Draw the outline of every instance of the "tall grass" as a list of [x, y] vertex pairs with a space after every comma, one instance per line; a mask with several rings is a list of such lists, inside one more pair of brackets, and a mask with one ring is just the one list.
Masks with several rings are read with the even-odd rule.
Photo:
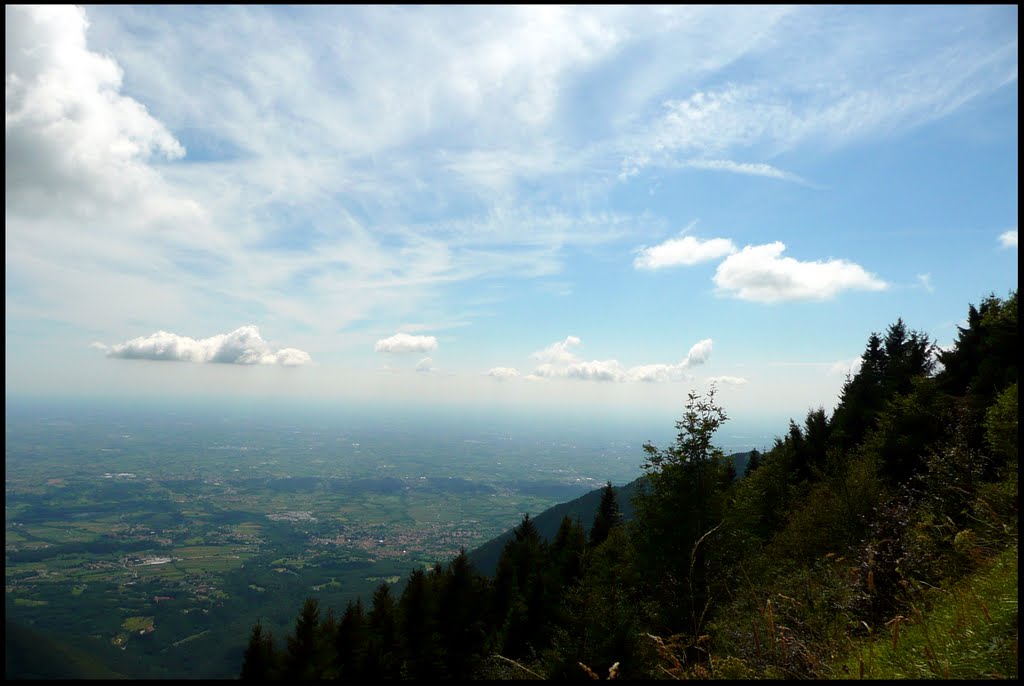
[[1014, 545], [995, 557], [992, 562], [949, 588], [928, 591], [934, 596], [932, 611], [924, 613], [914, 604], [908, 616], [898, 615], [881, 627], [876, 627], [871, 636], [851, 641], [851, 649], [846, 658], [831, 666], [833, 678], [905, 679], [946, 678], [958, 679], [995, 678], [1017, 679], [1018, 675], [1018, 547]]

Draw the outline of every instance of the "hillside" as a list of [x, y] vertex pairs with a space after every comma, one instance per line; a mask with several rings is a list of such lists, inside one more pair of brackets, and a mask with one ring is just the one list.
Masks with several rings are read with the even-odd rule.
[[[558, 531], [564, 517], [579, 521], [583, 527], [584, 533], [589, 533], [601, 499], [602, 489], [595, 489], [571, 501], [554, 506], [530, 518], [539, 533], [547, 542], [553, 540]], [[514, 537], [514, 528], [482, 544], [468, 553], [469, 559], [480, 573], [490, 576], [494, 574], [503, 549], [506, 543]], [[625, 522], [631, 520], [634, 514], [633, 499], [644, 482], [644, 477], [640, 477], [625, 485], [613, 488]], [[743, 474], [751, 453], [747, 451], [734, 453], [727, 456], [732, 462], [737, 474]]]
[[[554, 539], [563, 520], [566, 516], [581, 523], [585, 533], [589, 532], [600, 502], [603, 489], [595, 489], [571, 501], [554, 506], [531, 518], [539, 534], [547, 541]], [[480, 573], [490, 576], [494, 574], [499, 560], [506, 543], [514, 538], [514, 528], [482, 544], [468, 553], [469, 560]], [[625, 520], [633, 517], [632, 499], [645, 478], [641, 477], [620, 487], [613, 487]]]
[[643, 445], [644, 477], [618, 489], [595, 491], [521, 522], [512, 531], [446, 564], [412, 571], [403, 585], [380, 584], [371, 599], [349, 603], [339, 619], [308, 598], [281, 648], [255, 625], [242, 667], [243, 678], [460, 679], [552, 678], [685, 679], [979, 678], [1018, 678], [1017, 550], [1019, 545], [1017, 293], [1004, 300], [991, 295], [970, 309], [954, 345], [944, 349], [900, 320], [867, 338], [860, 369], [846, 381], [834, 413], [812, 409], [741, 470], [714, 445], [715, 434], [729, 418], [711, 391], [689, 393], [674, 445]]
[[128, 672], [121, 673], [110, 667], [110, 650], [98, 641], [88, 645], [78, 641], [72, 645], [55, 636], [44, 634], [22, 624], [5, 620], [5, 679], [126, 679]]

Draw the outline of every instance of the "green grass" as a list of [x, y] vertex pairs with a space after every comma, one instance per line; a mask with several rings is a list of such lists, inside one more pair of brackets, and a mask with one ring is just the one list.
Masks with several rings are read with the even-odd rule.
[[[174, 565], [154, 565], [152, 566], [143, 566], [137, 567], [139, 578], [149, 580], [159, 578], [169, 581], [183, 579], [189, 572], [197, 570], [181, 569]], [[197, 571], [204, 571], [201, 567]]]
[[26, 527], [26, 533], [38, 539], [54, 544], [93, 541], [99, 537], [94, 533], [81, 530], [72, 523], [68, 522], [52, 522], [45, 526], [36, 526]]
[[1017, 545], [995, 557], [992, 563], [947, 590], [939, 591], [932, 612], [892, 621], [883, 630], [885, 635], [859, 641], [846, 659], [833, 667], [833, 677], [838, 678], [902, 679], [942, 678], [964, 679], [985, 678], [1018, 678], [1018, 584]]
[[38, 607], [48, 605], [48, 601], [27, 599], [28, 598], [15, 598], [13, 603], [17, 606], [30, 607]]
[[181, 645], [197, 639], [208, 633], [211, 630], [205, 630], [200, 632], [193, 634], [173, 643], [173, 646], [177, 647]]
[[145, 617], [139, 616], [127, 618], [122, 624], [122, 628], [130, 632], [138, 632], [154, 625], [154, 617], [152, 616]]

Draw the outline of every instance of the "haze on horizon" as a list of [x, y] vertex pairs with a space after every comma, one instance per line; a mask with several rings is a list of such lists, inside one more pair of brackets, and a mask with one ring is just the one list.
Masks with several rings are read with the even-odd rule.
[[5, 387], [7, 398], [109, 397], [120, 401], [352, 405], [637, 418], [671, 427], [690, 390], [717, 386], [720, 402], [741, 426], [778, 424], [820, 405], [831, 410], [871, 331], [882, 331], [898, 318], [948, 347], [970, 304], [1017, 286], [1017, 6], [763, 7], [7, 6], [6, 19]]

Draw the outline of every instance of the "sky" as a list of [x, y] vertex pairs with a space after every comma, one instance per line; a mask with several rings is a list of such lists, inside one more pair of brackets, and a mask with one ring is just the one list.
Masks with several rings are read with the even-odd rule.
[[740, 425], [779, 423], [820, 405], [830, 412], [871, 334], [899, 319], [948, 347], [969, 306], [991, 293], [1004, 297], [1018, 285], [1018, 6], [575, 7], [543, 6], [129, 6], [5, 6], [5, 390], [10, 397], [99, 397], [146, 401], [363, 403], [399, 411], [444, 407], [486, 413], [533, 411], [549, 415], [678, 419], [688, 393], [716, 388], [716, 399]]

